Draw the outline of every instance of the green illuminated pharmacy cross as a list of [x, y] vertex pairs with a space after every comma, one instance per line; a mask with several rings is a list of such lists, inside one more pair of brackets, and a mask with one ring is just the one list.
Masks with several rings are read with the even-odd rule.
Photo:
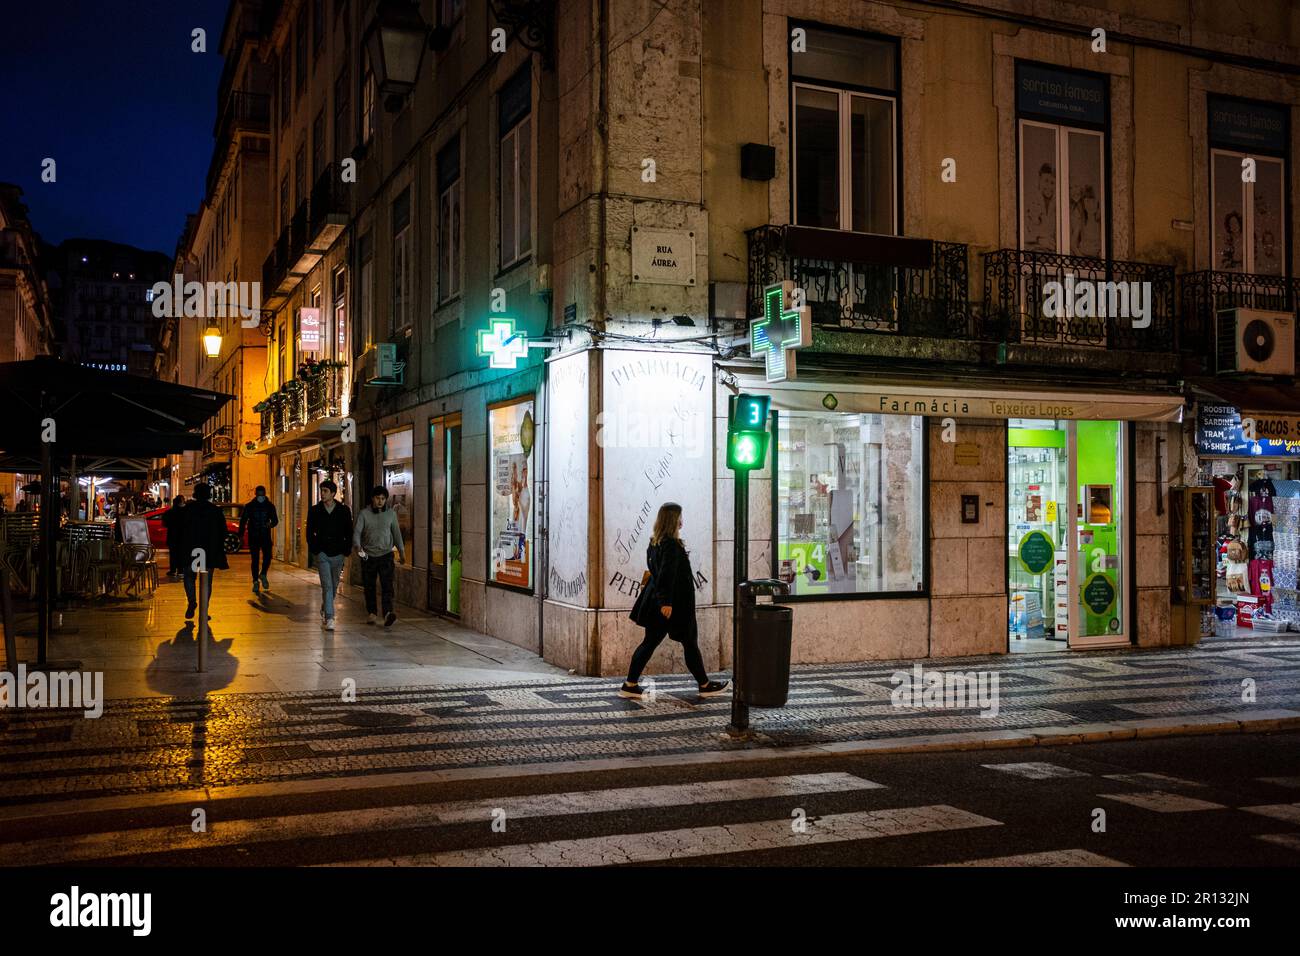
[[489, 330], [479, 330], [478, 335], [478, 355], [489, 358], [489, 365], [493, 368], [516, 368], [519, 359], [528, 356], [528, 341], [526, 333], [515, 331], [514, 320], [509, 318], [491, 319]]
[[786, 309], [786, 303], [794, 298], [794, 282], [787, 280], [764, 288], [764, 317], [751, 321], [751, 356], [764, 355], [767, 382], [776, 383], [794, 379], [796, 375], [796, 349], [810, 346], [812, 337], [810, 308], [806, 305], [791, 309]]

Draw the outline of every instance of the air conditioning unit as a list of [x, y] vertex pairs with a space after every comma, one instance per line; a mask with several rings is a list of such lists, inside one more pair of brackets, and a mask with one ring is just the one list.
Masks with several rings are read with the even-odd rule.
[[1216, 331], [1217, 347], [1217, 371], [1221, 374], [1243, 372], [1270, 375], [1295, 376], [1295, 349], [1296, 317], [1294, 313], [1238, 308], [1218, 310]]
[[397, 343], [379, 343], [366, 351], [362, 356], [360, 362], [364, 383], [369, 384], [391, 384], [398, 380], [400, 370], [397, 358]]

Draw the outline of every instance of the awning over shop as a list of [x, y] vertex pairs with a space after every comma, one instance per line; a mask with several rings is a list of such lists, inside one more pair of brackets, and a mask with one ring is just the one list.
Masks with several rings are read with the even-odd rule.
[[738, 366], [727, 369], [736, 375], [742, 390], [772, 395], [773, 408], [791, 411], [833, 411], [993, 419], [1006, 418], [1147, 421], [1182, 422], [1184, 399], [1178, 392], [1130, 392], [1051, 387], [1010, 387], [994, 379], [950, 379], [939, 385], [932, 381], [836, 376], [801, 371], [799, 380], [769, 386], [758, 369]]

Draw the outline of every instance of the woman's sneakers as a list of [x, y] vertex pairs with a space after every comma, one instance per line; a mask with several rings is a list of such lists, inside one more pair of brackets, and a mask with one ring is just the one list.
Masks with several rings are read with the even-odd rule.
[[637, 700], [641, 700], [648, 691], [648, 689], [639, 683], [631, 684], [624, 682], [620, 688], [619, 692], [619, 696], [626, 698]]
[[711, 697], [720, 695], [726, 693], [730, 688], [730, 681], [715, 681], [711, 680], [699, 688], [699, 697]]

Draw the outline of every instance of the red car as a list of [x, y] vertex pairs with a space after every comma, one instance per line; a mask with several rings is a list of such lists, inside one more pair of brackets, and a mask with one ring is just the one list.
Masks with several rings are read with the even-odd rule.
[[[241, 537], [239, 515], [241, 505], [219, 505], [225, 516], [227, 532], [224, 541], [224, 549], [227, 554], [234, 554], [247, 547], [246, 535]], [[150, 543], [157, 549], [163, 550], [167, 549], [167, 530], [161, 518], [170, 508], [160, 508], [143, 513], [143, 517], [147, 518], [150, 539]]]

